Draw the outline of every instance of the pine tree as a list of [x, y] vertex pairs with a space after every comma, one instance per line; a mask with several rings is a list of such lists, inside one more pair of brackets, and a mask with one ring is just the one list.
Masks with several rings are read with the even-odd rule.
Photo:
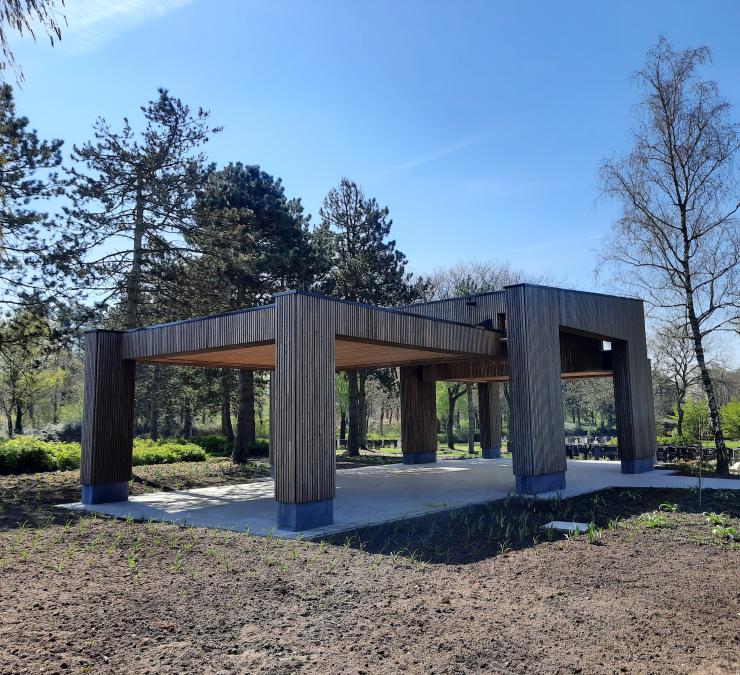
[[[325, 264], [308, 228], [308, 219], [299, 200], [290, 200], [286, 197], [282, 182], [257, 167], [235, 163], [210, 173], [197, 204], [197, 226], [188, 234], [188, 242], [200, 251], [200, 257], [185, 270], [180, 288], [190, 287], [189, 295], [204, 314], [238, 309], [270, 302], [274, 293], [285, 290], [309, 288]], [[254, 415], [254, 406], [257, 395], [253, 371], [243, 370], [239, 372], [239, 401], [233, 458], [237, 463], [246, 460], [256, 439]], [[232, 385], [228, 372], [223, 372], [223, 410], [230, 409]]]
[[[425, 292], [426, 284], [423, 280], [412, 281], [412, 275], [406, 272], [407, 259], [403, 253], [397, 250], [395, 240], [388, 240], [392, 224], [387, 207], [380, 207], [375, 199], [366, 197], [360, 187], [352, 180], [343, 177], [338, 187], [328, 193], [319, 212], [321, 223], [317, 233], [317, 239], [330, 258], [331, 267], [322, 284], [322, 291], [341, 299], [386, 306], [411, 303]], [[368, 371], [348, 371], [349, 413], [348, 455], [356, 456], [367, 440], [364, 394]]]
[[[30, 129], [28, 117], [17, 116], [12, 89], [9, 85], [0, 85], [0, 307], [9, 322], [0, 335], [0, 342], [13, 339], [23, 341], [37, 337], [56, 340], [69, 332], [61, 330], [59, 322], [51, 321], [63, 311], [71, 321], [70, 328], [74, 327], [70, 310], [74, 307], [66, 281], [74, 264], [77, 249], [75, 240], [44, 213], [37, 210], [38, 203], [61, 194], [61, 188], [55, 169], [61, 165], [61, 140], [41, 140], [34, 129]], [[11, 325], [18, 316], [32, 317], [38, 320], [26, 321], [25, 331]], [[43, 334], [29, 333], [40, 330]]]
[[218, 129], [209, 125], [209, 113], [200, 108], [195, 112], [164, 89], [160, 89], [158, 99], [141, 108], [146, 127], [137, 135], [126, 118], [121, 131], [114, 131], [105, 119], [99, 118], [94, 126], [94, 140], [75, 147], [72, 157], [80, 167], [69, 170], [72, 205], [66, 213], [86, 245], [87, 256], [83, 270], [89, 285], [123, 304], [122, 323], [127, 329], [139, 326], [143, 317], [142, 306], [147, 290], [156, 304], [158, 285], [174, 259], [183, 259], [192, 253], [184, 241], [193, 226], [195, 196], [203, 181], [205, 157], [199, 150]]

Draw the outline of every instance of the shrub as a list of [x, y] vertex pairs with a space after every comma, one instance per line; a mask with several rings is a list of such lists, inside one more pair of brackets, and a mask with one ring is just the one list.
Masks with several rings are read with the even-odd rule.
[[736, 439], [740, 439], [740, 401], [736, 400], [726, 403], [720, 410], [720, 419], [723, 432], [727, 438]]
[[201, 447], [208, 454], [224, 456], [230, 455], [232, 451], [232, 445], [225, 436], [217, 435], [211, 435], [199, 436], [191, 439], [193, 443]]
[[255, 442], [251, 444], [249, 448], [250, 454], [255, 455], [269, 455], [269, 443], [267, 439], [258, 438]]
[[[79, 443], [71, 443], [47, 441], [31, 436], [19, 436], [12, 439], [0, 441], [0, 475], [41, 472], [60, 470], [73, 470], [79, 468], [81, 451]], [[201, 447], [184, 439], [171, 439], [160, 441], [153, 441], [149, 439], [134, 439], [133, 465], [154, 464], [194, 461], [205, 461], [207, 452]]]
[[82, 427], [81, 421], [53, 424], [49, 424], [38, 430], [38, 436], [41, 440], [48, 441], [61, 441], [67, 443], [74, 442], [78, 443], [81, 441]]
[[202, 447], [182, 439], [155, 441], [148, 439], [135, 439], [133, 453], [133, 466], [148, 464], [160, 464], [193, 461], [205, 461], [206, 453]]
[[68, 443], [44, 441], [31, 436], [18, 436], [18, 437], [0, 442], [0, 474], [28, 473], [50, 471], [61, 469], [65, 470], [78, 468], [80, 463], [80, 446], [75, 443]]
[[696, 444], [695, 440], [689, 437], [685, 436], [671, 435], [673, 436], [657, 436], [657, 445], [662, 446], [692, 446]]

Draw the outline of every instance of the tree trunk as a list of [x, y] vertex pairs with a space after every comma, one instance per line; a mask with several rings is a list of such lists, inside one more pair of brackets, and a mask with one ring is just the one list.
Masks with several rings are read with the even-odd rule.
[[366, 450], [367, 448], [368, 420], [367, 407], [367, 393], [366, 389], [367, 375], [367, 370], [360, 370], [358, 378], [358, 408], [359, 426], [358, 441], [361, 449]]
[[182, 415], [183, 420], [181, 434], [185, 438], [191, 438], [193, 434], [193, 419], [192, 408], [190, 400], [186, 400], [183, 408]]
[[694, 305], [694, 293], [691, 270], [689, 265], [690, 255], [690, 245], [687, 231], [685, 210], [681, 209], [682, 229], [684, 236], [683, 274], [687, 306], [687, 317], [692, 333], [694, 349], [703, 387], [707, 398], [711, 426], [715, 444], [717, 461], [716, 473], [720, 475], [729, 475], [729, 458], [720, 423], [718, 410], [713, 383], [707, 368], [700, 322], [697, 317]]
[[233, 445], [234, 439], [234, 432], [231, 417], [231, 397], [230, 384], [228, 374], [223, 372], [221, 382], [221, 432], [226, 437], [227, 441]]
[[676, 404], [677, 416], [677, 423], [676, 430], [679, 437], [683, 435], [683, 424], [684, 412], [682, 402], [681, 400], [678, 400]]
[[383, 404], [381, 403], [380, 409], [379, 422], [379, 432], [382, 440], [384, 434], [384, 430], [385, 410]]
[[14, 428], [14, 433], [17, 435], [23, 435], [23, 403], [20, 399], [16, 401], [16, 412]]
[[239, 403], [237, 419], [237, 427], [232, 455], [232, 460], [236, 463], [243, 463], [249, 458], [251, 449], [256, 441], [256, 434], [254, 412], [254, 379], [252, 370], [239, 370]]
[[473, 400], [473, 384], [467, 384], [466, 387], [467, 405], [468, 419], [468, 454], [474, 454], [475, 450], [475, 410]]
[[12, 416], [10, 412], [6, 412], [7, 431], [9, 439], [10, 438], [12, 438], [14, 434], [13, 433], [13, 423]]
[[451, 388], [447, 386], [448, 400], [448, 411], [446, 423], [447, 443], [447, 447], [450, 449], [454, 449], [454, 436], [453, 432], [456, 398]]
[[56, 424], [59, 422], [59, 418], [58, 414], [59, 408], [59, 399], [58, 384], [55, 382], [53, 394], [53, 423]]
[[126, 280], [126, 327], [130, 329], [138, 327], [138, 309], [143, 259], [143, 250], [142, 246], [145, 227], [144, 220], [143, 183], [141, 176], [137, 176], [136, 191], [135, 218], [132, 265]]
[[359, 456], [359, 403], [358, 380], [358, 371], [348, 371], [348, 410], [349, 414], [347, 452], [348, 456]]
[[729, 459], [720, 423], [718, 409], [712, 380], [707, 369], [701, 333], [694, 311], [692, 302], [690, 302], [689, 319], [694, 337], [694, 342], [697, 362], [700, 372], [703, 387], [705, 391], [709, 410], [710, 422], [715, 444], [717, 461], [716, 473], [720, 475], [729, 475]]
[[512, 415], [511, 396], [508, 382], [503, 384], [503, 392], [507, 407], [507, 453], [513, 453], [513, 445], [511, 441], [511, 419]]
[[339, 436], [340, 442], [346, 440], [347, 422], [347, 416], [346, 411], [342, 408], [340, 411], [340, 423]]
[[155, 364], [153, 372], [153, 382], [149, 410], [149, 432], [151, 440], [157, 440], [159, 437], [159, 414], [158, 399], [160, 372], [160, 366]]

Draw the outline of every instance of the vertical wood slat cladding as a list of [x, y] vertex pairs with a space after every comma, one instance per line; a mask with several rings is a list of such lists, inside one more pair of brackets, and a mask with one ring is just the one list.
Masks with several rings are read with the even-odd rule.
[[498, 327], [496, 321], [499, 314], [506, 314], [506, 291], [502, 290], [471, 296], [406, 305], [401, 308], [406, 312], [417, 314], [421, 316], [465, 323], [474, 325], [493, 320], [494, 327]]
[[559, 322], [557, 303], [552, 303], [547, 289], [521, 285], [507, 288], [509, 376], [512, 411], [509, 423], [513, 446], [516, 450], [513, 456], [514, 474], [519, 475], [539, 475], [566, 471], [566, 458], [564, 444], [564, 420], [561, 396], [560, 373]]
[[630, 343], [616, 339], [612, 344], [613, 376], [618, 443], [621, 459], [640, 459], [654, 456], [656, 451], [656, 442], [652, 386], [648, 360], [643, 361], [642, 365], [632, 363], [633, 359]]
[[478, 387], [480, 430], [480, 444], [482, 449], [497, 449], [501, 447], [502, 422], [501, 417], [500, 394], [500, 385], [496, 382], [479, 383]]
[[202, 352], [228, 347], [270, 342], [274, 340], [275, 332], [274, 305], [261, 306], [223, 315], [195, 319], [128, 331], [124, 334], [123, 345], [123, 357], [127, 359], [141, 359], [174, 354]]
[[292, 294], [277, 296], [276, 301], [276, 369], [273, 375], [273, 417], [274, 448], [273, 453], [276, 499], [281, 502], [300, 503], [334, 498], [335, 492], [335, 468], [336, 462], [334, 432], [334, 349], [335, 323], [332, 304], [310, 295]]
[[85, 485], [102, 484], [128, 481], [131, 475], [132, 461], [135, 373], [135, 362], [122, 359], [123, 332], [110, 331], [94, 331], [85, 334], [86, 345], [83, 408], [81, 470], [81, 483]]
[[559, 339], [560, 343], [561, 373], [573, 373], [598, 370], [611, 370], [610, 352], [601, 350], [602, 340], [560, 331]]
[[404, 454], [436, 452], [437, 446], [436, 429], [437, 425], [436, 412], [436, 387], [434, 382], [424, 381], [422, 377], [422, 368], [418, 366], [408, 366], [399, 368], [400, 380], [401, 446]]

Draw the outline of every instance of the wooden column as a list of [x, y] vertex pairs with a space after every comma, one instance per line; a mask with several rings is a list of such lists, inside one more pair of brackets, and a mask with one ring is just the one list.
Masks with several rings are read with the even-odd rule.
[[501, 458], [501, 415], [499, 382], [490, 383], [478, 383], [480, 430], [480, 438], [482, 458], [492, 459]]
[[408, 464], [415, 464], [436, 462], [437, 437], [436, 432], [436, 386], [434, 382], [424, 381], [422, 377], [422, 367], [417, 366], [400, 367], [401, 431], [401, 440], [403, 455], [403, 463]]
[[509, 362], [511, 406], [510, 433], [514, 448], [513, 463], [517, 493], [530, 494], [565, 489], [566, 457], [564, 439], [564, 421], [561, 390], [559, 334], [559, 310], [557, 301], [553, 302], [549, 289], [533, 286], [512, 286], [507, 289], [507, 338]]
[[656, 448], [656, 436], [650, 367], [646, 352], [640, 344], [619, 340], [612, 340], [612, 360], [617, 430], [618, 443], [623, 473], [639, 473], [653, 470]]
[[335, 320], [332, 303], [321, 298], [293, 293], [276, 295], [276, 366], [272, 381], [273, 386], [272, 437], [276, 500], [278, 504], [278, 528], [296, 531], [332, 524], [336, 460], [334, 435], [335, 363]]
[[128, 496], [128, 482], [131, 475], [133, 440], [135, 371], [135, 361], [122, 359], [122, 332], [98, 330], [86, 333], [85, 373], [83, 411], [81, 468], [82, 502], [88, 504], [126, 500]]

